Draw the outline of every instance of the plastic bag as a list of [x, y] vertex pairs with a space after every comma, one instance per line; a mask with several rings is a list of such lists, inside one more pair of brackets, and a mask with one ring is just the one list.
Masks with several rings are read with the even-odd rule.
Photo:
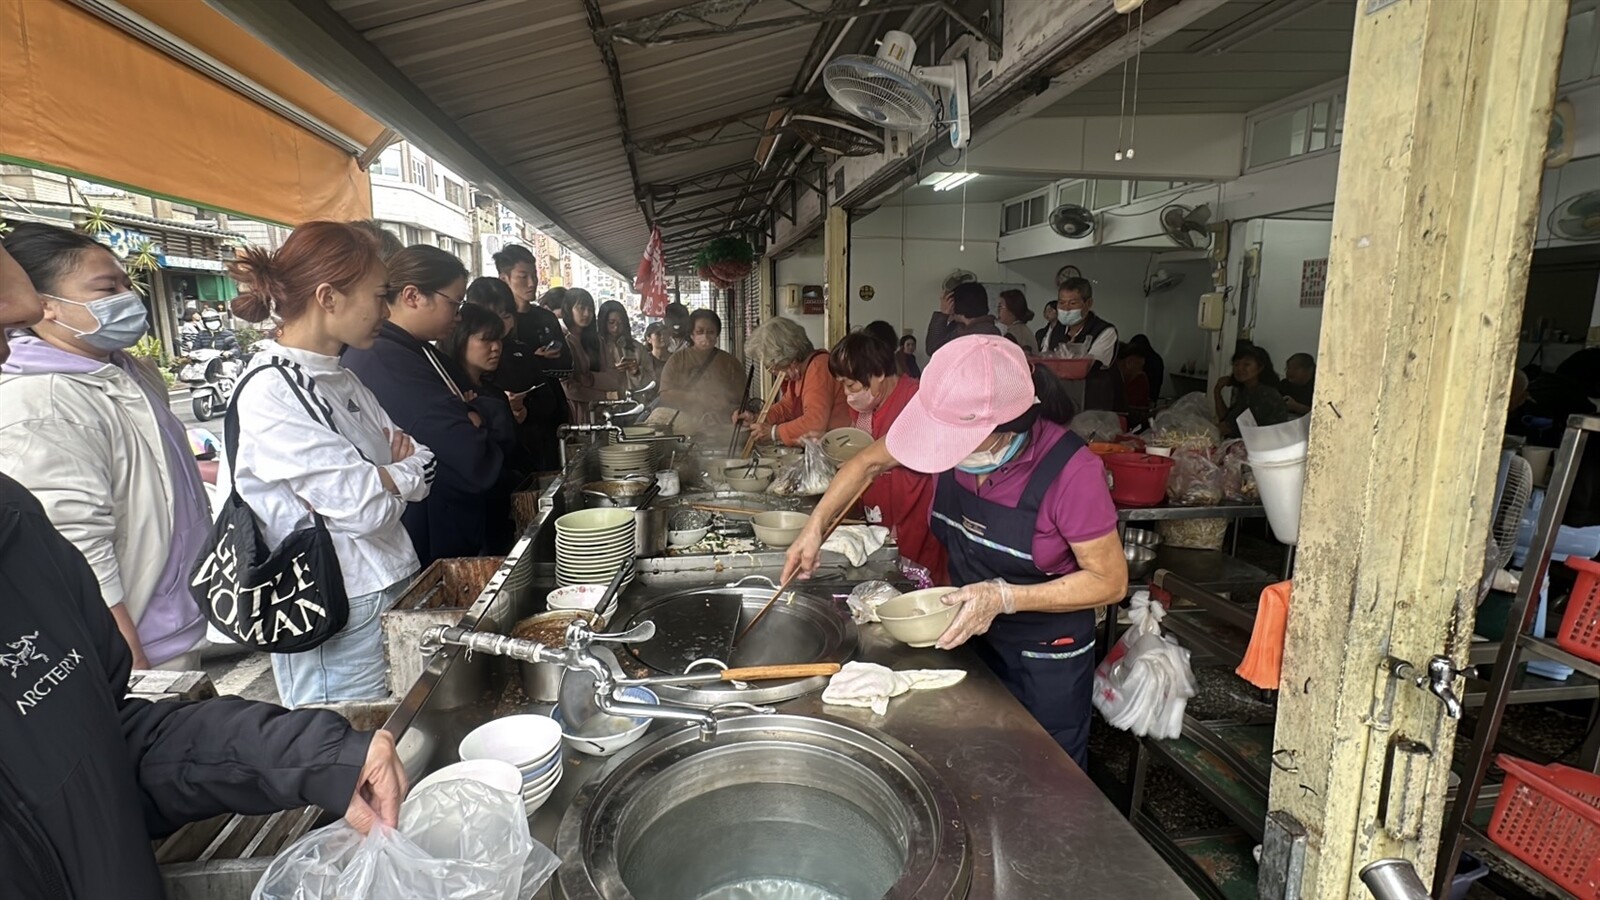
[[885, 581], [868, 581], [857, 585], [846, 599], [846, 604], [854, 621], [858, 624], [862, 624], [881, 621], [876, 612], [877, 606], [891, 599], [900, 596], [901, 592]]
[[528, 900], [555, 871], [561, 860], [531, 838], [521, 798], [473, 780], [444, 781], [412, 795], [402, 807], [398, 830], [376, 824], [368, 835], [362, 835], [343, 820], [309, 833], [284, 849], [265, 871], [252, 894], [252, 900]]
[[1187, 700], [1196, 695], [1197, 687], [1190, 663], [1190, 654], [1173, 639], [1162, 634], [1159, 623], [1166, 611], [1161, 605], [1150, 600], [1148, 591], [1138, 591], [1130, 602], [1131, 626], [1095, 671], [1093, 703], [1110, 725], [1137, 735], [1161, 739], [1174, 739], [1181, 735]]
[[803, 453], [777, 473], [768, 488], [768, 492], [781, 496], [814, 496], [823, 494], [827, 489], [836, 471], [834, 464], [826, 456], [820, 438], [807, 437], [802, 440]]
[[1208, 449], [1215, 446], [1221, 439], [1220, 432], [1212, 417], [1213, 412], [1206, 394], [1194, 393], [1182, 398], [1153, 419], [1150, 444], [1178, 449]]
[[1236, 439], [1225, 442], [1218, 450], [1217, 457], [1219, 461], [1221, 493], [1224, 499], [1231, 502], [1257, 502], [1259, 498], [1255, 480], [1250, 468], [1244, 443]]
[[1173, 455], [1174, 465], [1168, 477], [1167, 492], [1168, 498], [1174, 505], [1195, 506], [1217, 505], [1223, 500], [1222, 470], [1205, 450], [1176, 450]]
[[1108, 442], [1115, 441], [1122, 432], [1121, 422], [1118, 416], [1113, 412], [1085, 410], [1076, 414], [1071, 421], [1071, 430], [1085, 441], [1101, 441]]

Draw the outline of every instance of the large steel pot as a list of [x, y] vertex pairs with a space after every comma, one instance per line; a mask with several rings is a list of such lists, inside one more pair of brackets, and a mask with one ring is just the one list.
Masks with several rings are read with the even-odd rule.
[[[598, 617], [592, 613], [580, 610], [556, 610], [535, 615], [518, 622], [511, 632], [513, 637], [535, 641], [556, 649], [564, 647], [564, 637], [560, 636], [566, 624], [577, 619], [583, 619], [593, 628], [598, 627]], [[561, 684], [566, 668], [560, 663], [518, 661], [519, 675], [525, 693], [530, 700], [543, 703], [554, 703], [559, 700]]]
[[646, 500], [646, 496], [654, 484], [652, 477], [621, 480], [605, 480], [586, 483], [580, 492], [584, 508], [624, 508], [635, 507]]
[[966, 896], [971, 876], [968, 837], [956, 800], [932, 767], [905, 745], [885, 735], [830, 719], [758, 714], [724, 721], [712, 741], [703, 741], [694, 727], [673, 732], [625, 757], [580, 792], [560, 822], [556, 850], [563, 860], [556, 881], [556, 895], [572, 900], [731, 900], [735, 898], [892, 898], [896, 900], [955, 900]]

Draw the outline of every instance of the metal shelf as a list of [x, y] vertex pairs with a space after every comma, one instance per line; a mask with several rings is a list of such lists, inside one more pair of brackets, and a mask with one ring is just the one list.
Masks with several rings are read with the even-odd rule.
[[1474, 825], [1468, 824], [1462, 830], [1462, 839], [1466, 849], [1476, 854], [1488, 856], [1554, 897], [1577, 899], [1573, 894], [1565, 890], [1496, 843]]
[[1553, 641], [1522, 633], [1519, 637], [1519, 644], [1527, 652], [1545, 659], [1568, 666], [1591, 677], [1600, 679], [1600, 664], [1593, 662], [1560, 649]]

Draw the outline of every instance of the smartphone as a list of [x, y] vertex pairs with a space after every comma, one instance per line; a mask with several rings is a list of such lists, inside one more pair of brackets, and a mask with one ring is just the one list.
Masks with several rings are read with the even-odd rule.
[[557, 350], [562, 346], [562, 342], [558, 340], [552, 341], [540, 349], [548, 351], [551, 350]]

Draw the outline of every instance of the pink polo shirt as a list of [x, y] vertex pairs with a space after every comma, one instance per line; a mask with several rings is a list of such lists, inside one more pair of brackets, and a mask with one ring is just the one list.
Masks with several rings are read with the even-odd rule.
[[[1069, 545], [1102, 537], [1116, 530], [1119, 517], [1107, 486], [1105, 469], [1099, 457], [1085, 447], [1077, 451], [1057, 475], [1044, 496], [1036, 523], [1032, 550], [1036, 566], [1045, 573], [1062, 576], [1079, 568]], [[1017, 506], [1033, 473], [1052, 447], [1068, 433], [1064, 426], [1041, 419], [1032, 428], [1026, 444], [1016, 458], [989, 475], [980, 489], [975, 475], [956, 471], [956, 484], [986, 500], [1013, 508]]]

